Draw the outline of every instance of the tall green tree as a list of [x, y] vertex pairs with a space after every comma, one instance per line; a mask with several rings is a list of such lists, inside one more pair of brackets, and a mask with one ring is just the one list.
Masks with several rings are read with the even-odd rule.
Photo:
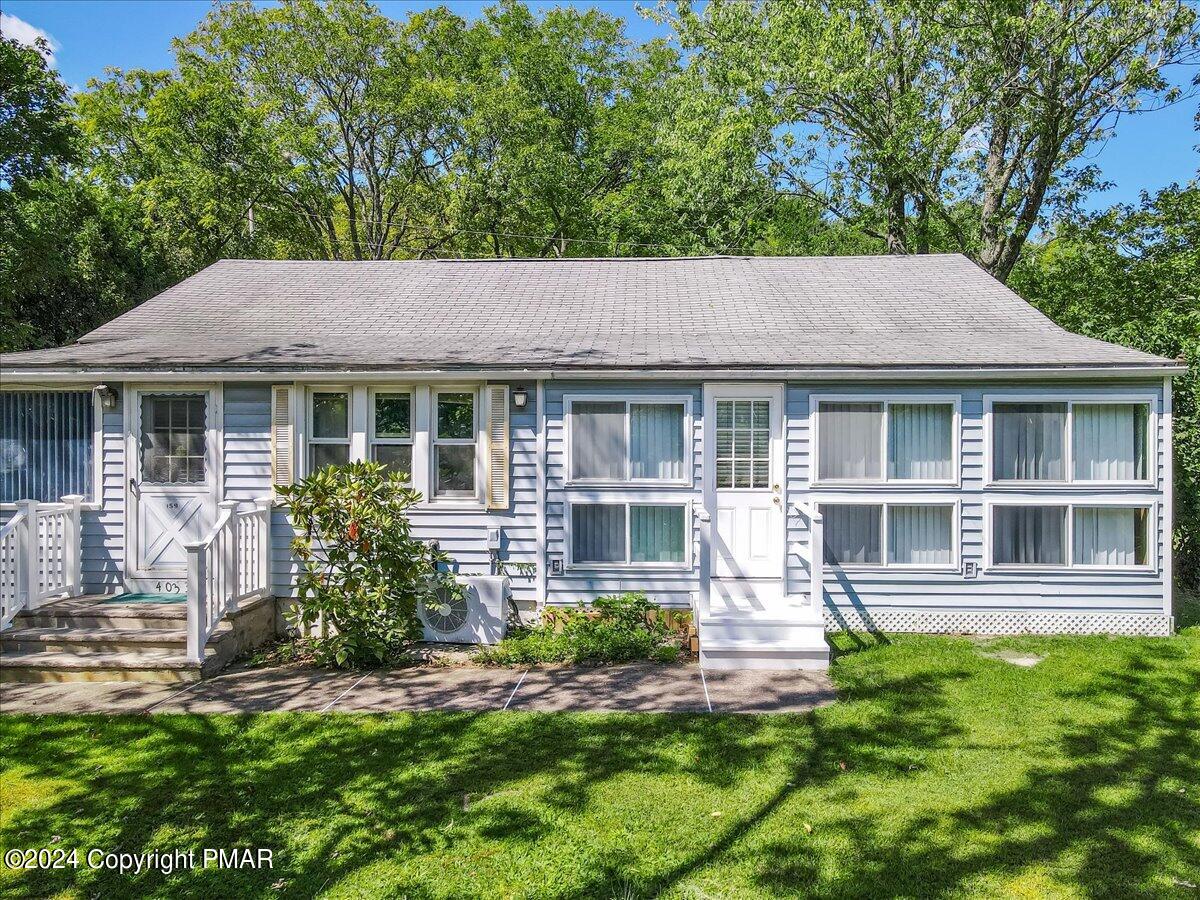
[[26, 46], [13, 39], [0, 36], [0, 191], [10, 191], [18, 181], [35, 179], [57, 168], [73, 157], [76, 147], [76, 132], [68, 110], [65, 85], [47, 63], [49, 48], [40, 38], [35, 47]]

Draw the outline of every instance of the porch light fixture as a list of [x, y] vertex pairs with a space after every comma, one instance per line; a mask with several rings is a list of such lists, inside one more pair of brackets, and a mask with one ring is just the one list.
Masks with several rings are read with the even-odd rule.
[[96, 386], [95, 390], [99, 397], [102, 409], [107, 410], [111, 410], [115, 408], [117, 404], [117, 395], [115, 390], [105, 384], [101, 384]]
[[512, 398], [514, 406], [518, 409], [523, 409], [526, 407], [528, 400], [528, 391], [523, 387], [518, 387], [513, 391]]

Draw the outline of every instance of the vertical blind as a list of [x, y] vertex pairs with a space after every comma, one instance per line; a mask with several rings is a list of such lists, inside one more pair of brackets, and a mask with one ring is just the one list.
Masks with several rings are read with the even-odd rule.
[[820, 506], [824, 522], [825, 559], [828, 564], [879, 564], [881, 560], [881, 544], [882, 506], [876, 505], [829, 504]]
[[950, 565], [953, 560], [952, 544], [953, 534], [953, 506], [913, 505], [895, 505], [888, 508], [889, 552], [889, 562], [901, 565]]
[[634, 403], [629, 406], [630, 424], [630, 477], [637, 479], [680, 480], [684, 475], [684, 423], [683, 406], [676, 404], [642, 404]]
[[572, 522], [572, 558], [574, 562], [624, 562], [626, 558], [625, 547], [626, 530], [624, 505], [612, 504], [573, 504], [571, 508]]
[[631, 561], [640, 562], [682, 563], [685, 557], [684, 534], [684, 520], [685, 508], [681, 506], [651, 505], [632, 505], [630, 509], [630, 545]]
[[1066, 403], [998, 403], [993, 406], [993, 477], [998, 480], [1065, 480], [1064, 451], [1067, 409]]
[[1087, 404], [1075, 404], [1073, 412], [1074, 426], [1073, 442], [1074, 476], [1077, 480], [1104, 480], [1121, 481], [1144, 480], [1147, 476], [1147, 430], [1148, 412], [1145, 404]]
[[0, 395], [0, 502], [10, 503], [25, 499], [56, 502], [66, 495], [77, 494], [90, 497], [92, 492], [93, 448], [93, 405], [91, 393], [84, 391], [2, 391]]
[[878, 480], [882, 478], [881, 463], [881, 438], [883, 403], [869, 403], [821, 402], [819, 406], [819, 477], [824, 480]]
[[626, 460], [625, 403], [620, 401], [575, 401], [571, 409], [571, 435], [572, 477], [578, 479], [624, 480], [626, 476]]
[[1125, 566], [1146, 565], [1148, 561], [1147, 542], [1147, 510], [1143, 508], [1089, 507], [1074, 509], [1074, 562], [1079, 565], [1100, 566]]
[[945, 404], [908, 404], [894, 403], [889, 406], [889, 478], [900, 479], [950, 480], [954, 477], [952, 462], [953, 406]]
[[998, 506], [993, 508], [993, 559], [997, 565], [1066, 565], [1065, 535], [1066, 527], [1066, 506]]

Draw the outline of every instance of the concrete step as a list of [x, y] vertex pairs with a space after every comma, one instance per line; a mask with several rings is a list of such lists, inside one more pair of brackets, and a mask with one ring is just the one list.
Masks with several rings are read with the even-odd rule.
[[[30, 627], [10, 629], [0, 632], [0, 652], [64, 650], [74, 648], [85, 650], [123, 650], [131, 652], [146, 648], [174, 648], [179, 652], [186, 651], [186, 628], [143, 628], [77, 627]], [[209, 644], [214, 645], [232, 634], [232, 627], [223, 621], [209, 638]]]
[[702, 636], [700, 647], [700, 663], [702, 668], [717, 670], [827, 670], [830, 656], [829, 646], [823, 642], [820, 647], [808, 642], [796, 644], [780, 641], [775, 642], [726, 640], [718, 641], [713, 640], [705, 641]]
[[178, 629], [186, 626], [186, 604], [167, 604], [135, 603], [127, 604], [94, 602], [87, 604], [54, 603], [31, 611], [23, 611], [14, 618], [13, 627], [22, 628], [32, 628], [135, 629]]
[[[187, 682], [199, 680], [202, 673], [201, 666], [188, 662], [184, 653], [165, 648], [145, 648], [134, 651], [101, 651], [73, 648], [65, 651], [3, 651], [0, 655], [0, 682], [134, 681]], [[205, 668], [210, 664], [207, 650]]]

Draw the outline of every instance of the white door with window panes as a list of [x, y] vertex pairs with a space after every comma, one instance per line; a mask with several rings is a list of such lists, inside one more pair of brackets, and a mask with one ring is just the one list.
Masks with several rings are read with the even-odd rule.
[[165, 594], [184, 594], [186, 588], [187, 544], [202, 540], [215, 521], [219, 474], [218, 424], [221, 413], [217, 391], [200, 389], [167, 390], [149, 388], [132, 390], [129, 395], [127, 452], [130, 511], [130, 549], [126, 588]]
[[782, 390], [776, 386], [756, 387], [728, 385], [706, 387], [705, 434], [707, 447], [707, 474], [712, 522], [711, 575], [723, 579], [782, 579], [786, 520], [782, 484]]

